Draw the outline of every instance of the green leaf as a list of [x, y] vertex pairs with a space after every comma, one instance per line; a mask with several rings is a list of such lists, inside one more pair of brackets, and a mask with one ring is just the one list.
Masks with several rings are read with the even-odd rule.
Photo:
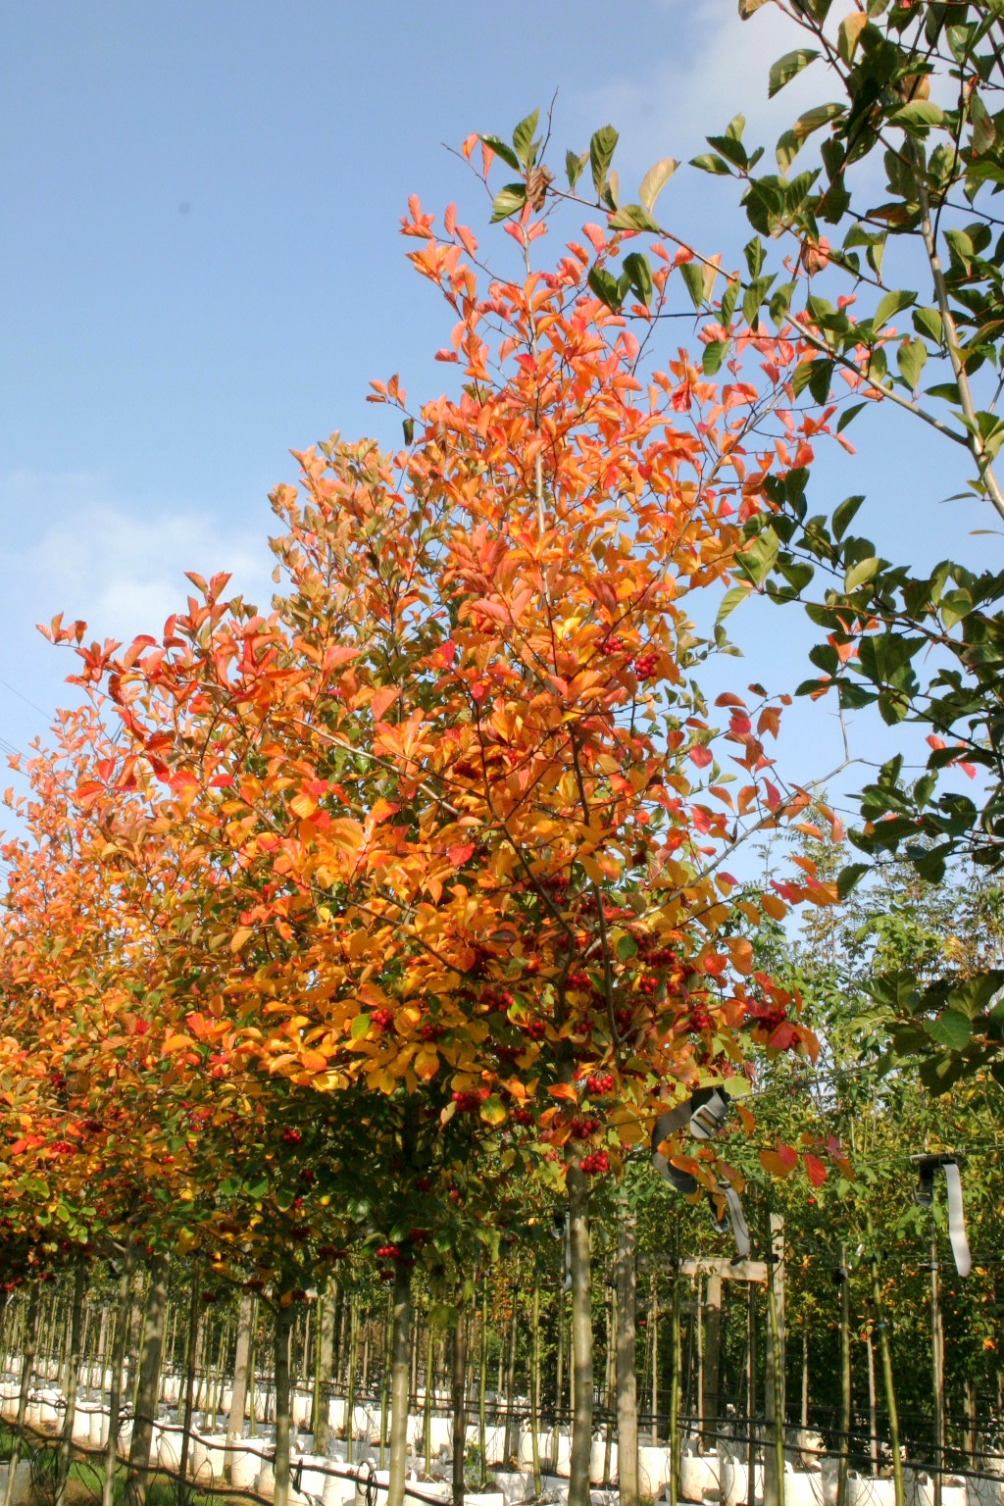
[[696, 310], [700, 308], [704, 298], [704, 276], [702, 267], [696, 260], [681, 264], [680, 271]]
[[353, 1019], [350, 1029], [350, 1038], [354, 1041], [361, 1039], [367, 1034], [370, 1026], [370, 1016], [367, 1014], [361, 1014]]
[[491, 135], [481, 135], [480, 140], [486, 145], [512, 169], [519, 171], [520, 163], [511, 147], [498, 137]]
[[867, 402], [862, 402], [850, 406], [842, 412], [838, 420], [836, 428], [837, 433], [841, 433], [864, 408], [868, 406]]
[[784, 55], [771, 66], [769, 73], [768, 97], [772, 98], [811, 63], [820, 56], [819, 52], [808, 48], [799, 48]]
[[911, 392], [915, 392], [918, 386], [922, 370], [928, 359], [928, 353], [923, 340], [918, 338], [904, 342], [897, 351], [897, 363], [900, 373]]
[[638, 945], [634, 937], [626, 933], [617, 940], [615, 949], [618, 959], [622, 962], [626, 962], [638, 954]]
[[617, 230], [633, 230], [657, 233], [659, 229], [658, 225], [644, 206], [640, 204], [634, 204], [621, 207], [611, 216], [609, 222], [610, 228]]
[[752, 584], [759, 587], [774, 566], [780, 547], [780, 540], [773, 528], [768, 527], [760, 533], [749, 547], [736, 556], [736, 565]]
[[587, 280], [589, 286], [596, 296], [613, 311], [619, 310], [623, 302], [623, 294], [620, 281], [612, 276], [607, 270], [594, 266], [589, 272]]
[[522, 183], [513, 183], [502, 188], [494, 198], [491, 222], [495, 223], [509, 217], [515, 213], [521, 212], [526, 202], [526, 185]]
[[896, 314], [916, 301], [916, 293], [903, 290], [893, 290], [882, 297], [875, 311], [872, 322], [874, 331], [878, 332]]
[[946, 119], [941, 108], [929, 100], [912, 100], [893, 113], [889, 118], [889, 124], [902, 126], [906, 130], [914, 129], [923, 131], [932, 126], [942, 125]]
[[526, 168], [532, 167], [535, 157], [535, 153], [533, 149], [533, 138], [539, 119], [539, 110], [535, 110], [516, 126], [513, 135], [513, 145], [517, 156], [521, 165]]
[[569, 150], [566, 154], [566, 174], [570, 189], [574, 190], [583, 169], [588, 159], [588, 154], [577, 154]]
[[838, 876], [837, 885], [838, 898], [842, 901], [847, 898], [857, 885], [861, 879], [869, 870], [869, 865], [865, 863], [854, 863], [843, 868]]
[[413, 418], [407, 417], [402, 422], [404, 440], [405, 446], [410, 447], [414, 441], [415, 422]]
[[723, 597], [716, 619], [716, 624], [720, 624], [750, 595], [752, 588], [750, 584], [739, 584], [730, 588]]
[[505, 1122], [507, 1115], [500, 1098], [493, 1095], [484, 1101], [480, 1109], [480, 1118], [491, 1126], [497, 1126]]
[[722, 1085], [723, 1092], [730, 1098], [740, 1098], [748, 1096], [752, 1091], [752, 1085], [746, 1077], [738, 1075], [725, 1080]]
[[592, 178], [597, 195], [601, 197], [605, 187], [610, 166], [619, 138], [619, 133], [611, 124], [596, 130], [590, 141], [589, 156]]
[[951, 403], [960, 407], [960, 399], [957, 384], [952, 381], [933, 385], [925, 390], [925, 394]]
[[949, 1008], [936, 1019], [927, 1023], [925, 1029], [932, 1040], [953, 1050], [961, 1050], [969, 1043], [972, 1033], [971, 1023], [964, 1013]]
[[835, 510], [832, 519], [832, 526], [834, 538], [839, 542], [865, 499], [863, 495], [854, 495], [844, 500]]
[[849, 594], [872, 579], [877, 574], [881, 567], [881, 560], [875, 557], [869, 557], [860, 561], [848, 570], [845, 577], [845, 591]]
[[835, 102], [831, 102], [811, 109], [798, 118], [790, 130], [784, 133], [777, 143], [775, 154], [781, 171], [786, 174], [788, 169], [809, 136], [828, 123], [846, 114], [846, 106]]
[[641, 253], [633, 252], [624, 257], [623, 265], [630, 282], [630, 286], [636, 294], [640, 302], [647, 307], [650, 303], [653, 290], [653, 281], [650, 265], [646, 257]]
[[731, 168], [725, 160], [716, 154], [702, 154], [689, 161], [691, 165], [703, 171], [716, 175], [731, 175]]
[[853, 9], [842, 21], [838, 30], [838, 54], [846, 64], [850, 65], [856, 51], [861, 33], [867, 25], [867, 16], [863, 13]]
[[719, 371], [729, 347], [729, 341], [713, 340], [706, 344], [702, 361], [702, 369], [706, 375], [713, 376]]
[[666, 157], [657, 162], [646, 172], [639, 189], [639, 198], [643, 206], [651, 212], [660, 193], [679, 166], [677, 159]]

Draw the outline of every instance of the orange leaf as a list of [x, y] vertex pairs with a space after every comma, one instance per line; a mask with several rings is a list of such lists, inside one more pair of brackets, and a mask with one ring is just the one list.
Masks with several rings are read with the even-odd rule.
[[578, 1096], [574, 1087], [570, 1084], [563, 1083], [559, 1083], [548, 1086], [548, 1093], [552, 1096], [561, 1100], [578, 1104]]
[[381, 720], [386, 711], [400, 695], [400, 688], [389, 686], [380, 688], [374, 693], [371, 703], [371, 710], [375, 722]]

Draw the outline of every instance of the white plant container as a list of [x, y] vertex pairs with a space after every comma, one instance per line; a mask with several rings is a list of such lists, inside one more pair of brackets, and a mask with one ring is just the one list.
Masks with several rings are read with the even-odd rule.
[[[604, 1485], [607, 1450], [606, 1440], [601, 1438], [594, 1438], [591, 1444], [590, 1455], [590, 1484], [594, 1486]], [[610, 1479], [614, 1481], [617, 1477], [617, 1444], [612, 1442], [610, 1446]]]
[[988, 1475], [977, 1475], [968, 1477], [968, 1489], [971, 1506], [1001, 1506], [1004, 1501], [1004, 1483], [999, 1477]]
[[291, 1399], [290, 1412], [292, 1423], [298, 1427], [306, 1427], [310, 1422], [312, 1410], [312, 1396], [308, 1393], [297, 1392]]
[[181, 1435], [180, 1430], [161, 1428], [157, 1446], [157, 1461], [162, 1468], [175, 1471], [180, 1468], [181, 1448]]
[[504, 1494], [500, 1491], [486, 1491], [465, 1493], [465, 1506], [505, 1506]]
[[231, 1484], [237, 1489], [247, 1489], [253, 1486], [262, 1466], [262, 1455], [257, 1451], [247, 1447], [234, 1449], [229, 1456], [229, 1471]]
[[670, 1468], [670, 1451], [665, 1447], [642, 1445], [638, 1451], [639, 1489], [641, 1494], [656, 1499], [668, 1481]]
[[[720, 1490], [720, 1472], [721, 1462], [715, 1450], [703, 1455], [695, 1452], [686, 1451], [681, 1454], [680, 1465], [679, 1494], [683, 1500], [696, 1503], [702, 1502], [706, 1495]], [[786, 1502], [786, 1506], [793, 1506], [793, 1503]]]
[[571, 1434], [555, 1428], [550, 1436], [549, 1446], [546, 1451], [551, 1463], [551, 1471], [560, 1478], [565, 1479], [570, 1478]]
[[108, 1433], [108, 1416], [103, 1408], [96, 1408], [90, 1413], [89, 1424], [89, 1442], [91, 1447], [96, 1448], [104, 1447], [107, 1441]]
[[493, 1483], [501, 1489], [507, 1506], [519, 1506], [532, 1492], [532, 1477], [521, 1471], [497, 1472]]
[[[748, 1464], [730, 1456], [725, 1456], [721, 1462], [721, 1506], [738, 1506], [747, 1500], [748, 1476]], [[763, 1502], [763, 1466], [756, 1463], [754, 1471], [754, 1502]]]
[[785, 1497], [785, 1506], [824, 1506], [823, 1477], [821, 1470], [798, 1471], [786, 1465], [784, 1485]]

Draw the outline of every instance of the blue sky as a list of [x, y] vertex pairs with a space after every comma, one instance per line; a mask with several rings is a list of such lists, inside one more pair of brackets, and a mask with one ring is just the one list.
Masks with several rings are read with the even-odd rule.
[[[741, 107], [751, 121], [747, 135], [772, 142], [816, 86], [802, 79], [768, 108], [765, 69], [790, 43], [769, 10], [742, 27], [733, 0], [543, 0], [485, 5], [238, 0], [38, 0], [0, 12], [0, 299], [3, 307], [0, 349], [0, 738], [23, 748], [70, 693], [60, 683], [72, 666], [33, 630], [57, 611], [88, 618], [97, 637], [157, 629], [186, 590], [183, 570], [231, 570], [253, 600], [269, 596], [268, 488], [296, 476], [289, 452], [337, 430], [397, 439], [380, 410], [365, 403], [368, 380], [398, 371], [414, 399], [440, 391], [450, 372], [430, 360], [450, 326], [431, 289], [411, 272], [396, 228], [410, 192], [437, 211], [453, 198], [480, 233], [487, 214], [462, 165], [444, 149], [473, 130], [504, 131], [557, 90], [556, 143], [581, 149], [593, 128], [612, 120], [621, 130], [620, 170], [626, 186], [664, 154], [686, 160]], [[965, 479], [948, 447], [885, 415], [855, 425], [858, 460], [830, 451], [816, 491], [820, 507], [866, 490], [869, 530], [885, 550], [923, 564], [948, 553], [982, 560], [1000, 554], [998, 538], [968, 539], [970, 529], [991, 526], [977, 504], [937, 505]], [[810, 634], [796, 615], [749, 607], [732, 620], [748, 662], [725, 661], [721, 684], [759, 678], [781, 690], [803, 678]], [[734, 251], [744, 239], [729, 190], [688, 169], [678, 173], [659, 203], [664, 220]], [[838, 760], [839, 734], [830, 717], [802, 708], [792, 720], [784, 763], [794, 777], [815, 778]], [[875, 754], [889, 744], [863, 721], [853, 751]]]

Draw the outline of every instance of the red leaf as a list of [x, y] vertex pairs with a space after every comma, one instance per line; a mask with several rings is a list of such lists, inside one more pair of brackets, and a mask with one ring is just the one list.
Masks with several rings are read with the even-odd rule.
[[825, 1164], [814, 1156], [805, 1152], [803, 1159], [807, 1175], [813, 1187], [819, 1187], [826, 1181], [828, 1173]]

